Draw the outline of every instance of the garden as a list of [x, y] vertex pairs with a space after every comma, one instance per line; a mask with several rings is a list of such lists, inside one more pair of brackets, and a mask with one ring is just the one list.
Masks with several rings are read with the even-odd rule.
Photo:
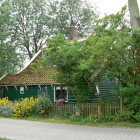
[[118, 105], [108, 104], [103, 104], [99, 106], [99, 104], [52, 104], [49, 99], [42, 96], [43, 97], [35, 98], [32, 97], [28, 98], [23, 98], [18, 101], [13, 101], [15, 102], [9, 101], [7, 97], [5, 98], [0, 99], [0, 117], [16, 119], [20, 119], [45, 122], [58, 123], [76, 124], [81, 125], [103, 126], [108, 127], [126, 127], [139, 128], [140, 126], [140, 114], [133, 115], [133, 112], [127, 111], [121, 111]]

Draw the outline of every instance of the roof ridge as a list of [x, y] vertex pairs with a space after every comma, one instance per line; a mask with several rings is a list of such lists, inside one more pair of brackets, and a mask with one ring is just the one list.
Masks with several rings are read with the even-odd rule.
[[36, 58], [42, 51], [43, 50], [39, 50], [34, 56], [23, 69], [18, 72], [17, 74], [19, 74], [27, 68]]

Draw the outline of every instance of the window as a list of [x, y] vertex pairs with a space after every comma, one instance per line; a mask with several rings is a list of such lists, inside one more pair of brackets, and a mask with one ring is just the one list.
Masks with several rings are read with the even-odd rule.
[[24, 94], [24, 87], [20, 87], [20, 94]]
[[58, 103], [61, 102], [59, 103], [66, 102], [68, 101], [68, 92], [67, 87], [57, 86], [56, 85], [55, 89], [54, 102]]

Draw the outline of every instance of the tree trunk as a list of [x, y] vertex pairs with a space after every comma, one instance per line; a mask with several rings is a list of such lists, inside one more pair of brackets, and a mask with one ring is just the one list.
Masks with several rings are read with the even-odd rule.
[[[128, 0], [128, 4], [130, 15], [130, 21], [132, 30], [136, 30], [140, 28], [140, 17], [138, 4], [137, 0]], [[139, 75], [140, 73], [140, 48], [136, 48], [135, 52], [136, 60], [136, 65]]]

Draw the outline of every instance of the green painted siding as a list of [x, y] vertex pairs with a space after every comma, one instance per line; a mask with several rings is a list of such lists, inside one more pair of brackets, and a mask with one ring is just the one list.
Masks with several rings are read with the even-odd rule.
[[97, 101], [104, 99], [107, 100], [115, 100], [113, 99], [117, 100], [119, 95], [116, 91], [116, 86], [115, 88], [116, 82], [116, 80], [111, 80], [107, 77], [103, 76], [101, 80], [98, 84], [100, 94], [98, 95], [94, 95], [93, 100], [94, 102]]
[[[88, 96], [88, 101], [86, 102], [90, 103], [105, 100], [103, 99], [107, 100], [110, 99], [108, 100], [118, 99], [118, 95], [115, 90], [116, 80], [111, 80], [108, 78], [104, 76], [103, 76], [100, 82], [98, 83], [99, 89], [100, 94], [99, 95], [95, 95], [96, 91], [96, 90], [95, 86], [94, 89]], [[71, 104], [77, 103], [77, 101], [74, 95], [74, 94], [71, 93], [71, 91], [69, 91], [68, 98], [68, 103], [73, 103]]]
[[39, 96], [43, 96], [41, 95], [45, 96], [51, 100], [51, 102], [54, 102], [54, 88], [50, 85], [44, 86], [46, 85], [42, 85], [41, 87], [41, 91], [39, 95]]
[[68, 103], [73, 104], [77, 103], [76, 97], [70, 92], [72, 91], [68, 91]]
[[4, 97], [8, 97], [10, 101], [11, 100], [17, 100], [21, 98], [32, 97], [38, 97], [42, 95], [47, 97], [50, 98], [51, 101], [53, 101], [54, 96], [54, 92], [52, 87], [50, 85], [46, 86], [42, 85], [40, 89], [38, 86], [27, 86], [27, 90], [25, 87], [24, 90], [24, 94], [20, 94], [20, 86], [17, 86], [17, 90], [16, 91], [15, 87], [11, 86], [8, 87], [8, 91], [5, 87], [4, 90]]
[[[51, 100], [51, 102], [54, 102], [54, 88], [50, 85], [42, 85], [39, 87], [36, 85], [32, 86], [27, 86], [27, 88], [28, 89], [24, 88], [24, 94], [20, 94], [20, 86], [17, 87], [17, 91], [15, 88], [16, 87], [10, 86], [8, 87], [8, 91], [5, 87], [4, 90], [4, 96], [9, 98], [11, 100], [17, 100], [21, 98], [30, 97], [34, 97], [45, 96]], [[94, 91], [89, 94], [88, 97], [88, 101], [89, 103], [98, 101], [102, 99], [110, 99], [110, 100], [114, 98], [118, 99], [118, 95], [115, 90], [115, 88], [116, 80], [110, 80], [110, 79], [106, 77], [102, 77], [102, 78], [101, 82], [98, 83], [100, 94], [95, 96], [96, 90], [94, 87]], [[73, 103], [77, 103], [76, 97], [70, 92], [72, 91], [68, 91], [68, 103], [75, 104]]]

